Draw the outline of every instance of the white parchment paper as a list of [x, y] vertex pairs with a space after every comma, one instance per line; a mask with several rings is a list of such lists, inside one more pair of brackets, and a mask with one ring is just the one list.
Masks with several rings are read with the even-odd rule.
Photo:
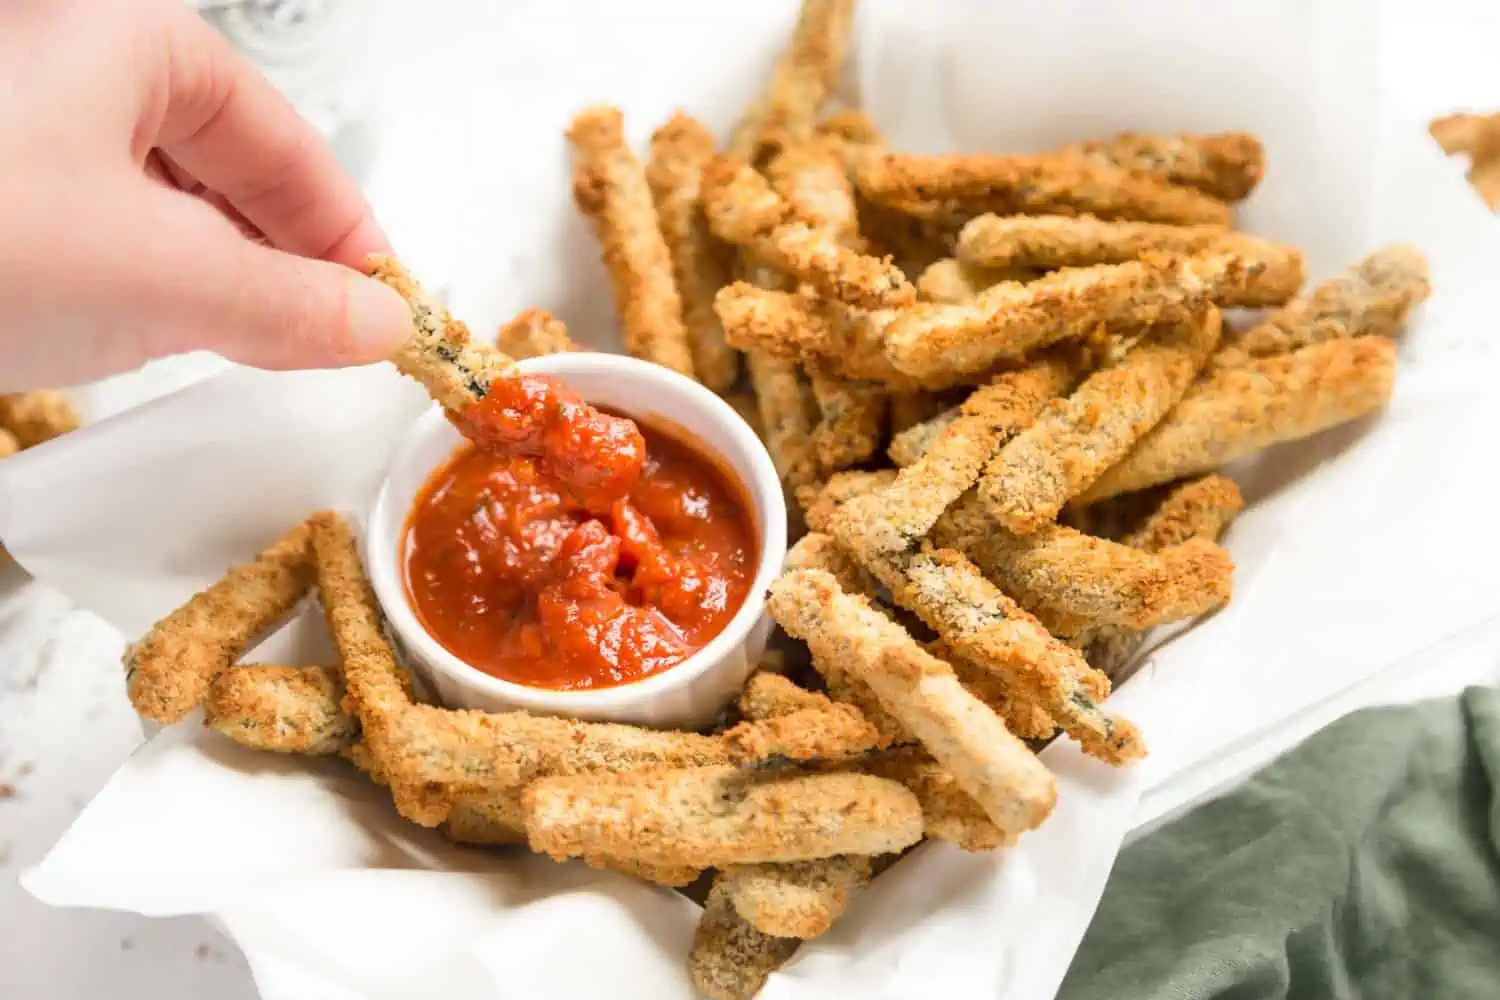
[[[1273, 733], [1290, 718], [1494, 615], [1497, 599], [1485, 576], [1500, 557], [1500, 533], [1482, 530], [1491, 428], [1500, 425], [1492, 315], [1499, 253], [1492, 224], [1416, 123], [1401, 120], [1379, 88], [1379, 9], [1360, 5], [1037, 2], [863, 0], [851, 82], [898, 149], [1030, 149], [1125, 129], [1252, 129], [1265, 139], [1271, 171], [1240, 217], [1246, 229], [1304, 246], [1315, 281], [1386, 241], [1412, 240], [1431, 255], [1437, 292], [1407, 333], [1397, 396], [1384, 416], [1270, 454], [1240, 475], [1253, 505], [1227, 539], [1239, 568], [1231, 608], [1163, 649], [1113, 702], [1144, 727], [1153, 754], [1142, 767], [1113, 772], [1060, 743], [1043, 754], [1059, 778], [1060, 806], [1044, 828], [1007, 853], [977, 856], [930, 844], [877, 881], [825, 938], [810, 944], [767, 986], [765, 997], [1043, 998], [1055, 991], [1146, 789]], [[159, 734], [127, 763], [25, 884], [54, 904], [213, 915], [236, 936], [269, 1000], [374, 1000], [387, 997], [688, 997], [683, 961], [698, 911], [685, 898], [613, 875], [518, 854], [464, 852], [398, 819], [381, 792], [343, 766], [254, 755], [189, 724]], [[761, 84], [796, 15], [791, 0], [745, 5], [581, 2], [438, 3], [454, 33], [422, 40], [375, 77], [371, 195], [402, 256], [481, 331], [528, 304], [554, 309], [581, 339], [607, 347], [615, 337], [605, 279], [589, 234], [571, 206], [563, 130], [571, 113], [596, 99], [620, 104], [638, 141], [680, 105], [723, 129]], [[30, 571], [132, 636], [317, 506], [361, 510], [377, 484], [393, 439], [426, 402], [389, 369], [272, 375], [235, 369], [0, 464], [0, 538]], [[306, 620], [272, 640], [276, 656], [304, 656], [321, 638]], [[117, 382], [91, 400], [96, 413], [120, 410]]]

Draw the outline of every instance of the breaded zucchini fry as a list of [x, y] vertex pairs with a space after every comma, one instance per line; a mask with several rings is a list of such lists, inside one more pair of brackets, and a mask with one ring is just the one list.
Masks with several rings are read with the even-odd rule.
[[806, 940], [821, 936], [845, 910], [850, 896], [869, 881], [871, 873], [870, 857], [857, 855], [842, 855], [812, 861], [778, 864], [733, 865], [720, 872], [715, 884], [729, 896], [738, 914], [759, 932], [769, 935]]
[[359, 736], [357, 723], [340, 708], [345, 686], [338, 668], [323, 666], [287, 666], [256, 664], [224, 669], [213, 677], [204, 700], [204, 725], [245, 746], [266, 751], [323, 756], [344, 753]]
[[782, 938], [760, 933], [739, 915], [729, 895], [716, 877], [698, 925], [688, 960], [689, 975], [697, 991], [711, 1000], [750, 1000], [761, 990], [770, 974], [790, 958], [801, 942], [795, 938]]
[[1086, 503], [1207, 472], [1281, 442], [1298, 439], [1379, 410], [1391, 396], [1396, 370], [1395, 343], [1382, 337], [1368, 336], [1324, 342], [1218, 372], [1196, 384], [1163, 420], [1135, 445], [1126, 457], [1099, 477], [1078, 499]]
[[627, 349], [632, 355], [668, 367], [691, 377], [695, 375], [682, 303], [674, 280], [672, 258], [665, 242], [644, 170], [624, 138], [622, 114], [613, 107], [595, 106], [575, 116], [567, 135], [575, 150], [574, 200], [595, 230], [610, 277]]
[[569, 336], [566, 326], [546, 311], [538, 308], [528, 308], [500, 326], [496, 337], [498, 349], [516, 359], [522, 359], [572, 351], [577, 348]]
[[740, 765], [793, 761], [835, 760], [864, 753], [881, 744], [879, 733], [856, 708], [844, 704], [830, 704], [825, 707], [809, 708], [778, 717], [740, 723], [723, 734], [732, 763]]
[[847, 175], [841, 151], [842, 140], [829, 137], [817, 137], [786, 148], [767, 165], [766, 174], [776, 192], [783, 200], [794, 217], [828, 233], [843, 246], [855, 251], [863, 251], [863, 241], [859, 233], [859, 222], [852, 183]]
[[813, 482], [818, 476], [818, 462], [811, 436], [812, 420], [809, 412], [810, 392], [804, 385], [793, 362], [751, 349], [747, 354], [747, 366], [760, 408], [761, 422], [766, 434], [766, 445], [783, 483], [793, 488]]
[[1237, 367], [1256, 359], [1289, 353], [1303, 347], [1330, 340], [1364, 336], [1394, 337], [1413, 308], [1430, 295], [1427, 262], [1421, 253], [1410, 246], [1394, 245], [1375, 251], [1341, 275], [1317, 286], [1310, 294], [1291, 303], [1228, 344], [1214, 357], [1215, 368]]
[[864, 598], [843, 593], [831, 575], [817, 570], [799, 570], [781, 577], [771, 588], [770, 615], [790, 634], [805, 641], [815, 653], [853, 673], [873, 690], [885, 709], [902, 722], [980, 805], [1005, 836], [1012, 839], [1040, 824], [1052, 808], [1057, 790], [1050, 774], [988, 708], [963, 689], [949, 665], [925, 652], [901, 627], [870, 606]]
[[[1128, 351], [1121, 362], [1090, 375], [1068, 398], [1041, 409], [1034, 423], [1018, 430], [989, 460], [979, 486], [979, 495], [993, 516], [1012, 532], [1029, 533], [1055, 522], [1063, 506], [1118, 460], [1176, 404], [1219, 343], [1222, 322], [1218, 309], [1206, 305], [1185, 319], [1155, 328], [1153, 335]], [[941, 447], [941, 436], [921, 462], [902, 471], [903, 477], [927, 465]], [[961, 490], [948, 497], [944, 507], [956, 500]]]
[[1183, 311], [1238, 295], [1255, 281], [1256, 271], [1238, 256], [1182, 257], [1151, 255], [1139, 261], [1060, 271], [1027, 284], [1009, 283], [994, 286], [969, 303], [957, 305], [921, 304], [901, 311], [885, 331], [886, 354], [897, 369], [919, 379], [979, 371], [1057, 341], [1091, 335], [1103, 324], [1112, 328], [1154, 324], [1175, 318]]
[[955, 201], [976, 214], [1090, 214], [1104, 220], [1130, 219], [1178, 224], [1228, 224], [1228, 205], [1193, 189], [1173, 186], [1148, 174], [1131, 171], [1106, 163], [1069, 156], [922, 155], [888, 154], [863, 165], [856, 179], [861, 192], [876, 202], [906, 210], [913, 204]]
[[835, 704], [822, 694], [802, 688], [784, 676], [761, 669], [750, 677], [738, 700], [739, 709], [743, 717], [753, 722], [763, 721], [804, 711], [830, 708]]
[[860, 308], [875, 309], [903, 306], [915, 300], [915, 290], [893, 263], [856, 252], [841, 242], [835, 229], [818, 226], [797, 217], [791, 205], [781, 198], [764, 177], [746, 162], [722, 155], [709, 162], [702, 175], [703, 208], [710, 227], [719, 238], [748, 250], [799, 281], [810, 284], [826, 297]]
[[1045, 270], [1126, 262], [1150, 253], [1171, 253], [1193, 255], [1233, 255], [1263, 270], [1257, 279], [1220, 300], [1226, 306], [1259, 307], [1284, 303], [1298, 292], [1306, 278], [1302, 253], [1293, 247], [1264, 240], [1216, 226], [1179, 226], [1140, 222], [1106, 222], [1087, 216], [1005, 216], [985, 215], [968, 222], [958, 236], [957, 257], [973, 268], [1033, 268]]
[[22, 450], [41, 444], [74, 430], [80, 426], [80, 417], [71, 400], [63, 392], [52, 390], [39, 390], [0, 396], [0, 427], [14, 436]]
[[750, 775], [733, 767], [702, 768], [540, 778], [527, 787], [523, 800], [530, 848], [559, 858], [599, 854], [670, 866], [715, 867], [741, 863], [801, 861], [843, 854], [878, 854], [898, 851], [921, 839], [920, 804], [902, 785], [865, 775], [834, 773]]
[[308, 591], [313, 581], [309, 525], [304, 522], [261, 552], [253, 562], [230, 569], [226, 575], [156, 624], [140, 641], [128, 647], [124, 655], [127, 689], [132, 704], [141, 716], [164, 725], [177, 722], [201, 703], [214, 677], [235, 662], [262, 637], [279, 625]]
[[978, 266], [950, 257], [934, 262], [923, 270], [916, 284], [919, 296], [924, 301], [943, 304], [959, 304], [970, 301], [986, 289], [1008, 281], [1026, 282], [1041, 276], [1039, 271], [1023, 267], [992, 267]]
[[825, 473], [845, 469], [865, 462], [878, 451], [887, 398], [886, 390], [878, 384], [850, 381], [814, 370], [810, 374], [812, 389], [821, 417], [810, 435], [821, 470]]
[[489, 796], [462, 799], [455, 803], [451, 811], [439, 828], [446, 837], [456, 843], [478, 846], [503, 846], [525, 844], [524, 815], [521, 809], [521, 789], [517, 788]]
[[922, 807], [925, 836], [950, 842], [968, 851], [987, 851], [1006, 846], [1014, 840], [994, 823], [975, 799], [961, 787], [956, 778], [920, 747], [904, 746], [867, 756], [860, 764], [862, 770], [901, 783], [914, 793]]
[[923, 456], [944, 430], [962, 415], [961, 406], [953, 406], [894, 435], [886, 453], [894, 464], [901, 468], [915, 464]]
[[654, 197], [661, 231], [671, 256], [695, 371], [702, 383], [721, 395], [733, 387], [739, 372], [739, 354], [727, 344], [721, 324], [713, 310], [713, 294], [728, 281], [729, 262], [727, 251], [712, 238], [701, 210], [700, 195], [703, 169], [714, 154], [715, 142], [712, 133], [700, 121], [680, 112], [652, 135], [646, 175]]
[[1171, 183], [1187, 186], [1228, 202], [1243, 200], [1256, 187], [1264, 173], [1264, 150], [1258, 138], [1246, 133], [1152, 135], [1125, 132], [1111, 139], [1080, 143], [1060, 150], [1059, 155], [1077, 157], [1151, 175]]

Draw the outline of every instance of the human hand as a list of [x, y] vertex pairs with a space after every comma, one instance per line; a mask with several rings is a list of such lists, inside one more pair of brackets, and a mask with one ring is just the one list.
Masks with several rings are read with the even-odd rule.
[[175, 0], [5, 0], [0, 12], [0, 391], [70, 384], [133, 368], [150, 359], [193, 350], [214, 350], [237, 362], [268, 368], [328, 367], [366, 363], [389, 356], [410, 331], [410, 313], [395, 292], [357, 272], [366, 254], [389, 249], [368, 205], [322, 141], [263, 77], [187, 7]]

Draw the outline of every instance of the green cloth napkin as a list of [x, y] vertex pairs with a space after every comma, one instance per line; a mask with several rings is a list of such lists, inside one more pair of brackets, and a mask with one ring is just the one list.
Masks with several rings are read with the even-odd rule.
[[1059, 1000], [1225, 1000], [1358, 998], [1362, 1000], [1496, 1000], [1500, 993], [1500, 691], [1472, 687], [1458, 698], [1356, 712], [1323, 730], [1258, 774], [1248, 784], [1145, 837], [1121, 853], [1097, 913], [1059, 994]]

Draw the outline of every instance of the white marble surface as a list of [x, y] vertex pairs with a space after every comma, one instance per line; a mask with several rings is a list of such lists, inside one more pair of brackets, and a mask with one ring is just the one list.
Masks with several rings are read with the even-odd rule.
[[[121, 638], [94, 617], [70, 609], [62, 598], [33, 583], [16, 566], [0, 565], [0, 783], [7, 792], [0, 800], [0, 998], [19, 1000], [175, 1000], [210, 996], [222, 1000], [252, 1000], [256, 994], [244, 962], [229, 942], [201, 920], [154, 921], [123, 914], [50, 910], [26, 896], [16, 884], [16, 872], [39, 859], [67, 827], [72, 818], [139, 741], [140, 730], [124, 698], [118, 664]], [[1487, 57], [1500, 33], [1500, 8], [1477, 0], [1435, 0], [1423, 4], [1386, 0], [1390, 27], [1380, 42], [1389, 67], [1387, 86], [1422, 117], [1456, 108], [1500, 108], [1500, 67]], [[107, 408], [115, 409], [192, 376], [195, 368], [177, 366], [156, 380], [122, 386]], [[465, 9], [441, 3], [449, 23]], [[493, 24], [496, 6], [483, 3], [477, 9]]]

